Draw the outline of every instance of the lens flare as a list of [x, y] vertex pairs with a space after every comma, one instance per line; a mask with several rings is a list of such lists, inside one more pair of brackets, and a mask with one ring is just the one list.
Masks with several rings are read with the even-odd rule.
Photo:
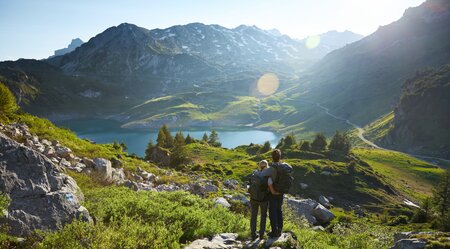
[[314, 36], [310, 36], [306, 39], [305, 46], [308, 49], [313, 49], [317, 47], [320, 43], [320, 36], [316, 35]]
[[268, 96], [276, 92], [279, 86], [279, 80], [276, 74], [272, 73], [265, 73], [265, 74], [261, 76], [257, 82], [257, 89], [260, 94], [264, 96]]

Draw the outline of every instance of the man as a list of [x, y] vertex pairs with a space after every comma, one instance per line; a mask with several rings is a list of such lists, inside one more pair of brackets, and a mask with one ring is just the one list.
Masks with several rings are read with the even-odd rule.
[[289, 189], [292, 184], [293, 179], [292, 176], [292, 167], [288, 164], [281, 161], [281, 152], [278, 148], [272, 151], [272, 162], [269, 168], [264, 171], [264, 175], [268, 176], [268, 186], [270, 191], [269, 196], [269, 217], [271, 224], [271, 231], [268, 235], [272, 238], [281, 236], [283, 225], [283, 219], [282, 206], [283, 202], [284, 194], [289, 192]]
[[250, 194], [251, 216], [250, 224], [252, 240], [256, 240], [257, 237], [256, 230], [258, 211], [259, 209], [261, 213], [260, 222], [259, 238], [262, 239], [264, 235], [265, 231], [267, 217], [268, 201], [268, 196], [267, 177], [262, 174], [263, 170], [264, 170], [268, 167], [268, 163], [266, 160], [262, 160], [258, 165], [259, 169], [254, 171], [250, 178], [250, 185], [249, 190]]

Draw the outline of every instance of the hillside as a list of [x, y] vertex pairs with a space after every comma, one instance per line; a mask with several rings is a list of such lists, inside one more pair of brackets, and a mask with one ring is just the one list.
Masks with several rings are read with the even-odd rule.
[[436, 69], [430, 69], [418, 71], [415, 76], [407, 80], [402, 87], [402, 94], [397, 106], [391, 114], [381, 119], [376, 121], [368, 127], [368, 134], [380, 145], [414, 154], [446, 158], [450, 158], [450, 135], [447, 128], [450, 127], [450, 119], [448, 107], [450, 104], [450, 65], [446, 65]]
[[[320, 103], [325, 107], [329, 108], [331, 113], [362, 126], [367, 124], [390, 112], [400, 96], [402, 83], [418, 70], [427, 67], [438, 67], [450, 62], [450, 31], [448, 27], [450, 23], [450, 9], [448, 1], [438, 0], [430, 0], [417, 7], [407, 9], [401, 19], [388, 25], [380, 27], [376, 32], [358, 41], [330, 53], [321, 60], [305, 75], [297, 80], [293, 87], [285, 91], [280, 106], [291, 106], [295, 108], [295, 112], [283, 117], [281, 124], [285, 129], [296, 132], [304, 130], [310, 131], [315, 125], [320, 127], [327, 126], [326, 131], [332, 132], [336, 129], [336, 125], [343, 125], [340, 120], [333, 120], [317, 108], [316, 103]], [[304, 124], [299, 125], [299, 121]]]

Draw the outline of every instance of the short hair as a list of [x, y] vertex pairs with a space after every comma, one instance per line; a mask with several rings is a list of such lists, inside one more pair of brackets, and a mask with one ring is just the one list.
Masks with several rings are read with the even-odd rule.
[[259, 168], [263, 168], [261, 166], [261, 164], [265, 164], [265, 167], [268, 167], [269, 164], [267, 160], [263, 160], [258, 163]]
[[272, 152], [272, 158], [274, 162], [279, 162], [281, 158], [281, 150], [278, 149], [274, 149]]

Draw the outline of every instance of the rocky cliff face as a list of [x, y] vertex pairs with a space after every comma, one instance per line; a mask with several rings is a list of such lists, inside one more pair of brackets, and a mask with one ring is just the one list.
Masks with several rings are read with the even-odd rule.
[[412, 78], [406, 81], [403, 87], [403, 93], [400, 101], [394, 112], [393, 128], [382, 141], [387, 145], [411, 153], [450, 158], [450, 133], [447, 128], [450, 127], [450, 64], [435, 70], [427, 70], [419, 72]]
[[91, 220], [88, 210], [79, 204], [84, 198], [81, 191], [74, 180], [69, 176], [63, 173], [61, 167], [55, 164], [42, 154], [16, 142], [0, 132], [0, 191], [4, 193], [9, 197], [11, 201], [6, 212], [6, 221], [9, 226], [11, 234], [18, 236], [24, 236], [30, 233], [35, 229], [52, 230], [59, 228], [75, 219]]

